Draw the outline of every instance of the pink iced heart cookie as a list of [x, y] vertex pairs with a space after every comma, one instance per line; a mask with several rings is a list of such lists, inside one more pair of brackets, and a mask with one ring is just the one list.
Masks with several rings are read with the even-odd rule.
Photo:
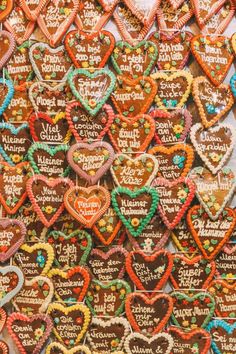
[[205, 23], [220, 9], [225, 2], [225, 0], [210, 0], [209, 2], [205, 2], [200, 0], [191, 0], [191, 2], [195, 16], [200, 28], [202, 28]]
[[111, 165], [113, 161], [114, 157], [114, 151], [111, 145], [105, 142], [98, 141], [90, 144], [86, 143], [78, 143], [72, 146], [69, 150], [67, 154], [67, 158], [70, 165], [79, 176], [84, 179], [90, 184], [96, 184], [99, 179], [104, 175]]
[[141, 2], [137, 0], [125, 0], [124, 2], [135, 16], [143, 23], [148, 26], [152, 25], [158, 8], [160, 4], [161, 0], [149, 0], [145, 2]]
[[1, 51], [0, 58], [0, 70], [6, 64], [12, 55], [14, 51], [15, 47], [15, 41], [13, 36], [10, 32], [4, 31], [0, 31], [0, 53]]
[[14, 255], [14, 254], [22, 244], [24, 241], [26, 233], [26, 228], [23, 222], [19, 220], [15, 219], [2, 218], [4, 219], [0, 219], [0, 237], [1, 241], [0, 250], [0, 262], [4, 262]]

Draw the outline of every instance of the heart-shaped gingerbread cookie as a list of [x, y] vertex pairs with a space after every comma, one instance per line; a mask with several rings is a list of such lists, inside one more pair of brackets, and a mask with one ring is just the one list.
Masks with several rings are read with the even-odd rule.
[[206, 329], [209, 333], [212, 339], [211, 345], [211, 349], [212, 347], [214, 353], [218, 354], [223, 354], [224, 352], [228, 352], [229, 354], [233, 354], [236, 349], [235, 342], [235, 340], [236, 322], [220, 319], [214, 319], [214, 320], [210, 322]]
[[235, 290], [236, 286], [234, 282], [234, 284], [229, 284], [227, 281], [218, 279], [217, 280], [213, 280], [210, 284], [208, 288], [209, 293], [215, 298], [216, 304], [215, 312], [217, 316], [224, 318], [234, 318], [236, 309], [235, 306]]
[[0, 248], [0, 262], [4, 262], [14, 255], [15, 253], [22, 244], [24, 241], [26, 233], [26, 229], [25, 224], [21, 221], [17, 219], [13, 219], [3, 218], [4, 219], [0, 219], [0, 237], [1, 241]]
[[168, 334], [163, 332], [164, 333], [159, 333], [151, 336], [151, 337], [146, 336], [140, 333], [132, 333], [128, 335], [125, 341], [124, 347], [126, 351], [127, 354], [131, 354], [137, 351], [141, 352], [145, 350], [146, 353], [154, 354], [162, 351], [166, 354], [170, 354], [173, 346], [174, 344], [172, 337]]
[[[0, 60], [0, 69], [2, 69], [11, 57], [14, 51], [15, 47], [15, 42], [14, 38], [10, 32], [2, 30], [4, 31], [0, 31], [0, 47], [1, 51]], [[1, 17], [1, 13], [0, 15]]]
[[1, 293], [0, 305], [1, 307], [5, 305], [7, 303], [9, 303], [12, 298], [17, 295], [22, 287], [24, 282], [24, 277], [22, 272], [18, 267], [14, 266], [3, 266], [5, 267], [0, 267], [0, 295]]
[[49, 344], [46, 349], [46, 354], [92, 354], [90, 350], [87, 346], [83, 345], [73, 346], [73, 348], [69, 349], [60, 343], [58, 342], [53, 342]]

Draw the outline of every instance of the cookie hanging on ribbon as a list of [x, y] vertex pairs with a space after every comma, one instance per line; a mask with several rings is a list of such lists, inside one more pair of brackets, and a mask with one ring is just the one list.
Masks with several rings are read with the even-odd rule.
[[3, 207], [7, 213], [13, 215], [16, 213], [27, 197], [26, 184], [30, 176], [31, 171], [30, 166], [28, 162], [22, 162], [13, 166], [5, 162], [0, 162], [0, 202]]
[[191, 43], [191, 49], [194, 56], [204, 72], [215, 86], [217, 86], [221, 84], [226, 76], [230, 68], [233, 61], [233, 56], [232, 49], [230, 44], [230, 40], [226, 37], [222, 36], [216, 36], [204, 35], [200, 34], [193, 37]]
[[142, 72], [144, 76], [148, 76], [152, 70], [156, 62], [158, 51], [155, 44], [150, 41], [143, 40], [134, 46], [131, 46], [128, 42], [120, 41], [116, 42], [115, 48], [111, 56], [111, 60], [114, 67], [116, 71], [119, 75], [126, 75], [132, 78], [137, 78]]
[[64, 113], [60, 113], [55, 115], [55, 117], [51, 117], [46, 114], [41, 112], [38, 112], [31, 115], [29, 119], [29, 124], [30, 132], [32, 137], [35, 142], [43, 142], [46, 144], [50, 143], [59, 144], [57, 143], [64, 144], [69, 143], [72, 134], [69, 129], [68, 123]]
[[0, 154], [6, 162], [13, 166], [23, 161], [27, 158], [28, 150], [31, 145], [31, 138], [28, 125], [27, 123], [19, 124], [15, 125], [7, 123], [0, 123], [0, 129], [1, 133], [0, 138]]
[[85, 296], [89, 286], [91, 279], [90, 274], [87, 269], [80, 266], [76, 266], [66, 271], [59, 269], [52, 268], [48, 274], [48, 276], [51, 280], [53, 284], [54, 288], [54, 295], [57, 300], [66, 304], [70, 305], [77, 302], [82, 302]]
[[129, 284], [125, 280], [116, 279], [109, 282], [101, 282], [97, 280], [93, 280], [87, 293], [85, 300], [87, 305], [91, 311], [92, 315], [97, 317], [101, 316], [108, 317], [112, 317], [120, 315], [123, 312], [125, 300], [127, 296], [131, 291]]
[[110, 204], [110, 195], [107, 189], [103, 187], [97, 186], [86, 187], [88, 188], [78, 187], [72, 187], [65, 193], [64, 198], [65, 207], [70, 214], [82, 224], [88, 228], [91, 228], [94, 224], [105, 212], [108, 208]]
[[51, 180], [42, 175], [36, 175], [31, 177], [27, 183], [27, 193], [35, 211], [38, 215], [42, 223], [47, 227], [49, 227], [53, 225], [64, 209], [64, 203], [63, 199], [66, 192], [73, 186], [73, 182], [69, 179], [65, 178], [55, 178]]
[[149, 144], [150, 144], [155, 132], [155, 122], [153, 118], [145, 114], [141, 114], [143, 115], [138, 115], [132, 118], [131, 117], [127, 118], [121, 115], [115, 115], [114, 121], [110, 128], [108, 132], [109, 137], [112, 144], [117, 152], [127, 154], [131, 154], [131, 157], [134, 157], [134, 153], [138, 155], [145, 151]]
[[115, 44], [115, 39], [112, 33], [104, 30], [97, 32], [93, 32], [89, 33], [82, 31], [73, 30], [67, 33], [64, 44], [67, 52], [76, 68], [103, 68], [108, 60], [114, 48]]
[[142, 352], [144, 349], [146, 353], [154, 353], [159, 351], [160, 353], [162, 350], [165, 354], [169, 354], [172, 352], [172, 348], [174, 344], [172, 337], [168, 334], [163, 332], [164, 333], [159, 333], [150, 337], [139, 333], [132, 333], [127, 336], [124, 345], [124, 350], [125, 348], [127, 354], [131, 354], [135, 352], [136, 350], [140, 352]]
[[158, 108], [165, 110], [173, 108], [180, 108], [184, 105], [188, 98], [190, 94], [192, 81], [193, 79], [192, 75], [188, 72], [183, 70], [179, 70], [179, 71], [172, 73], [167, 74], [162, 72], [157, 72], [151, 75], [151, 78], [155, 80], [157, 87], [157, 92], [154, 100]]
[[141, 293], [135, 293], [135, 292], [127, 295], [125, 303], [125, 309], [126, 315], [134, 331], [139, 333], [151, 335], [152, 336], [161, 331], [168, 322], [172, 312], [173, 308], [173, 301], [169, 294], [162, 294], [154, 295], [151, 299], [145, 295]]
[[79, 102], [73, 102], [71, 103], [67, 103], [66, 108], [66, 117], [71, 131], [75, 138], [77, 142], [82, 141], [87, 142], [95, 140], [101, 140], [105, 135], [109, 129], [114, 119], [114, 113], [111, 106], [105, 104], [99, 111], [95, 116], [91, 116], [84, 108], [82, 108]]
[[[37, 314], [29, 317], [25, 314], [13, 312], [9, 316], [7, 320], [7, 328], [11, 338], [12, 338], [16, 345], [20, 353], [29, 353], [36, 354], [40, 353], [46, 342], [51, 332], [53, 327], [53, 323], [51, 319], [48, 315], [44, 314]], [[27, 338], [27, 340], [24, 339]]]
[[70, 233], [66, 234], [64, 232], [55, 230], [50, 232], [47, 238], [47, 242], [52, 245], [55, 253], [55, 257], [54, 264], [61, 269], [69, 268], [68, 269], [72, 268], [76, 266], [85, 264], [88, 257], [91, 251], [92, 245], [92, 239], [90, 235], [84, 230], [76, 230]]
[[[1, 32], [0, 30], [0, 47], [1, 51], [0, 60], [0, 69], [2, 69], [6, 64], [9, 60], [13, 54], [15, 47], [15, 42], [14, 38], [10, 32], [2, 30]], [[1, 18], [1, 13], [0, 16]]]
[[192, 37], [192, 33], [187, 31], [179, 32], [175, 33], [170, 37], [158, 31], [150, 33], [149, 40], [151, 41], [156, 45], [158, 53], [157, 57], [156, 64], [159, 70], [180, 70], [184, 68], [188, 61], [190, 53], [190, 42]]
[[114, 159], [114, 151], [111, 145], [105, 142], [100, 141], [96, 142], [92, 142], [91, 144], [85, 143], [79, 143], [72, 145], [67, 154], [67, 158], [70, 165], [76, 173], [78, 175], [92, 185], [96, 184], [100, 179], [107, 171], [110, 167]]
[[84, 69], [77, 69], [69, 74], [68, 78], [68, 82], [73, 93], [75, 97], [79, 100], [81, 104], [86, 110], [92, 116], [96, 115], [108, 99], [112, 92], [115, 86], [116, 78], [114, 74], [110, 70], [106, 69], [99, 69], [94, 72]]
[[175, 289], [203, 289], [207, 288], [209, 284], [212, 280], [215, 274], [216, 266], [214, 261], [209, 261], [205, 259], [201, 256], [197, 256], [191, 259], [189, 259], [183, 255], [175, 254], [174, 257], [174, 261], [172, 271], [170, 275], [170, 279], [172, 284]]
[[126, 228], [128, 232], [135, 237], [139, 235], [149, 223], [155, 213], [159, 199], [158, 194], [154, 188], [146, 187], [132, 191], [126, 188], [118, 187], [111, 192], [112, 204], [115, 211]]
[[189, 175], [196, 187], [196, 195], [199, 201], [209, 216], [213, 221], [216, 221], [229, 201], [230, 201], [234, 193], [236, 185], [234, 172], [229, 167], [225, 167], [220, 170], [215, 176], [207, 169], [203, 167], [196, 167], [192, 169]]
[[167, 281], [172, 269], [173, 263], [172, 255], [167, 251], [161, 250], [149, 255], [141, 251], [133, 251], [129, 253], [126, 257], [126, 271], [132, 281], [138, 289], [145, 292], [146, 291], [150, 292], [153, 291], [153, 294], [147, 294], [151, 297], [154, 296], [156, 291], [162, 289]]
[[0, 250], [0, 262], [4, 262], [14, 255], [15, 253], [22, 244], [24, 241], [26, 233], [26, 228], [23, 222], [17, 219], [13, 219], [3, 218], [4, 219], [0, 219], [0, 237], [1, 241]]
[[24, 282], [24, 277], [22, 272], [18, 267], [14, 266], [3, 266], [5, 267], [0, 267], [0, 295], [1, 293], [0, 305], [1, 307], [10, 302], [13, 297], [16, 296], [22, 287]]
[[47, 2], [45, 7], [41, 10], [39, 15], [37, 19], [38, 24], [41, 30], [48, 40], [51, 46], [55, 47], [59, 43], [60, 43], [62, 38], [74, 20], [77, 13], [79, 9], [79, 1], [75, 0], [71, 1], [65, 0], [51, 0]]
[[234, 103], [234, 99], [229, 85], [221, 84], [216, 87], [207, 80], [204, 76], [201, 76], [193, 79], [193, 86], [192, 95], [198, 109], [199, 114], [203, 124], [207, 129], [213, 125], [228, 112]]
[[133, 46], [144, 39], [150, 29], [152, 24], [144, 24], [133, 14], [125, 3], [124, 0], [117, 5], [113, 13], [113, 16], [118, 29], [121, 35], [122, 39], [123, 39], [131, 45]]
[[125, 75], [118, 75], [114, 91], [111, 96], [114, 105], [119, 114], [129, 118], [133, 118], [138, 115], [145, 114], [149, 109], [156, 94], [157, 90], [157, 86], [155, 81], [150, 77], [144, 76], [140, 76], [134, 79], [129, 78]]
[[228, 208], [224, 208], [222, 213], [218, 217], [217, 219], [212, 220], [202, 206], [198, 205], [189, 209], [187, 217], [187, 222], [191, 233], [195, 241], [204, 257], [209, 260], [214, 259], [219, 252], [230, 237], [235, 227], [236, 223], [236, 215], [233, 209]]
[[37, 77], [39, 81], [51, 81], [49, 82], [58, 81], [66, 81], [67, 77], [72, 70], [71, 61], [68, 55], [65, 51], [64, 45], [56, 48], [56, 49], [51, 48], [48, 44], [41, 42], [37, 42], [31, 46], [29, 52], [29, 56], [32, 66]]
[[23, 273], [26, 278], [33, 278], [37, 276], [46, 276], [51, 267], [53, 263], [54, 257], [54, 251], [52, 246], [46, 243], [38, 242], [31, 245], [23, 244], [15, 255], [14, 258], [14, 263], [21, 269]]
[[196, 123], [191, 129], [190, 136], [192, 143], [196, 150], [198, 154], [209, 169], [213, 173], [217, 173], [225, 165], [231, 154], [233, 150], [235, 143], [236, 139], [236, 135], [234, 127], [228, 124], [222, 123], [218, 126], [205, 129], [203, 127], [200, 123]]
[[[104, 27], [106, 23], [109, 19], [112, 14], [112, 8], [108, 10], [104, 10], [100, 1], [94, 0], [89, 0], [85, 2], [81, 2], [79, 5], [79, 10], [75, 19], [75, 23], [79, 30], [82, 30], [89, 33], [92, 32], [99, 31]], [[109, 4], [110, 6], [110, 2], [109, 0]]]

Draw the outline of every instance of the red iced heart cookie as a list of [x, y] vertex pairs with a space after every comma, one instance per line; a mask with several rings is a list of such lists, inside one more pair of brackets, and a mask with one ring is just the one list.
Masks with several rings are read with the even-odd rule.
[[67, 190], [73, 186], [73, 182], [66, 178], [56, 178], [52, 180], [47, 178], [42, 175], [36, 175], [31, 177], [27, 183], [27, 193], [35, 211], [38, 215], [42, 223], [47, 227], [49, 227], [54, 224], [57, 219], [62, 212], [64, 207], [63, 197]]
[[187, 217], [187, 222], [193, 237], [199, 248], [204, 257], [209, 260], [214, 259], [219, 252], [230, 237], [235, 227], [236, 223], [236, 215], [233, 209], [227, 208], [224, 209], [222, 214], [219, 215], [217, 219], [213, 221], [200, 205], [191, 207], [188, 212]]
[[146, 334], [153, 335], [161, 331], [168, 321], [172, 312], [173, 306], [173, 302], [171, 297], [167, 294], [158, 294], [151, 298], [151, 299], [143, 294], [135, 292], [127, 295], [125, 303], [125, 307], [126, 315], [134, 331], [139, 332]]
[[78, 11], [79, 7], [79, 0], [50, 0], [45, 7], [41, 10], [39, 15], [37, 19], [38, 24], [40, 28], [49, 41], [51, 46], [55, 46], [59, 43], [69, 27], [72, 23]]
[[41, 12], [45, 6], [47, 2], [47, 0], [35, 0], [37, 1], [29, 0], [19, 0], [20, 5], [22, 8], [22, 9], [26, 15], [27, 18], [32, 21], [37, 21], [37, 19]]
[[161, 217], [166, 226], [170, 229], [172, 229], [176, 227], [182, 218], [189, 206], [194, 197], [195, 193], [195, 186], [193, 182], [188, 178], [182, 177], [178, 179], [170, 182], [162, 177], [155, 179], [152, 185], [157, 191], [160, 197], [160, 201], [158, 205], [158, 209]]
[[93, 32], [89, 33], [82, 31], [73, 30], [68, 33], [65, 38], [65, 47], [70, 57], [74, 64], [78, 68], [88, 68], [86, 67], [95, 68], [100, 68], [104, 67], [110, 56], [114, 48], [115, 44], [115, 40], [114, 36], [110, 32], [103, 30], [99, 32]]
[[215, 298], [216, 305], [215, 312], [217, 316], [224, 318], [224, 317], [229, 318], [233, 318], [235, 315], [236, 308], [235, 303], [235, 296], [236, 284], [230, 284], [226, 281], [216, 279], [218, 280], [213, 280], [210, 284], [208, 288], [208, 292]]
[[1, 219], [0, 220], [0, 237], [1, 241], [0, 248], [0, 262], [4, 262], [14, 255], [14, 254], [22, 244], [24, 241], [26, 233], [26, 228], [23, 222], [19, 220], [15, 219], [9, 219], [5, 218]]
[[233, 0], [229, 0], [225, 1], [222, 7], [210, 18], [209, 18], [201, 29], [202, 33], [211, 34], [216, 34], [214, 33], [220, 34], [224, 33], [224, 32], [230, 23], [234, 16], [235, 8], [235, 4]]
[[0, 349], [2, 354], [9, 354], [9, 348], [8, 344], [1, 340], [0, 341]]
[[226, 37], [222, 36], [216, 36], [204, 35], [200, 34], [193, 37], [191, 41], [191, 47], [192, 53], [204, 72], [215, 86], [217, 86], [222, 83], [228, 72], [231, 66], [234, 57], [232, 53], [232, 49], [230, 44], [230, 40]]
[[[194, 14], [198, 23], [199, 27], [202, 28], [205, 23], [214, 16], [217, 12], [222, 6], [224, 4], [225, 0], [210, 0], [207, 2], [203, 2], [199, 0], [191, 0], [191, 3], [193, 7]], [[219, 33], [218, 30], [217, 33]]]
[[0, 4], [1, 8], [0, 13], [0, 22], [1, 22], [11, 13], [13, 6], [13, 1], [11, 0], [6, 0], [8, 1], [1, 0]]
[[184, 256], [175, 253], [174, 257], [174, 261], [172, 271], [170, 275], [170, 279], [175, 289], [203, 289], [207, 287], [213, 278], [215, 273], [216, 266], [214, 261], [209, 261], [205, 260], [202, 256], [197, 256], [191, 259], [191, 260]]
[[17, 166], [12, 166], [5, 162], [0, 162], [0, 202], [8, 214], [15, 214], [20, 207], [24, 202], [27, 196], [26, 187], [26, 183], [29, 178], [30, 174], [30, 166], [28, 162], [22, 162], [15, 165]]
[[82, 224], [90, 229], [94, 224], [105, 212], [108, 208], [110, 204], [110, 195], [108, 191], [104, 187], [96, 186], [92, 186], [87, 188], [79, 187], [72, 187], [66, 192], [64, 196], [64, 200], [65, 206], [69, 213]]
[[[150, 256], [141, 251], [133, 251], [128, 254], [126, 258], [126, 270], [129, 276], [138, 289], [144, 291], [152, 291], [154, 292], [163, 288], [163, 287], [167, 281], [172, 269], [173, 261], [172, 256], [170, 252], [163, 250], [154, 252]], [[150, 294], [151, 297], [155, 295], [154, 293]]]
[[[0, 70], [6, 64], [12, 55], [14, 51], [15, 47], [15, 41], [13, 36], [9, 32], [5, 31], [0, 31], [0, 48], [1, 52], [0, 59]], [[1, 17], [1, 13], [0, 15]]]

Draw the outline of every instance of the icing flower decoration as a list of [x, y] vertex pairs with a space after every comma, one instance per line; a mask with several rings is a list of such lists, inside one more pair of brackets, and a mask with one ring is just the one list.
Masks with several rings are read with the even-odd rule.
[[184, 167], [184, 163], [186, 159], [184, 156], [176, 155], [174, 156], [172, 162], [173, 160], [174, 165], [176, 165], [179, 167], [177, 168], [182, 168]]
[[39, 339], [43, 336], [44, 332], [42, 328], [37, 328], [34, 332], [35, 338], [38, 339]]
[[178, 103], [177, 100], [171, 100], [163, 99], [163, 101], [164, 105], [168, 108], [171, 108], [176, 107]]
[[217, 112], [216, 113], [216, 108], [211, 104], [209, 103], [207, 103], [205, 104], [206, 108], [208, 114], [216, 114]]
[[44, 267], [45, 263], [45, 257], [39, 252], [38, 251], [38, 255], [36, 259], [37, 264], [42, 268]]

